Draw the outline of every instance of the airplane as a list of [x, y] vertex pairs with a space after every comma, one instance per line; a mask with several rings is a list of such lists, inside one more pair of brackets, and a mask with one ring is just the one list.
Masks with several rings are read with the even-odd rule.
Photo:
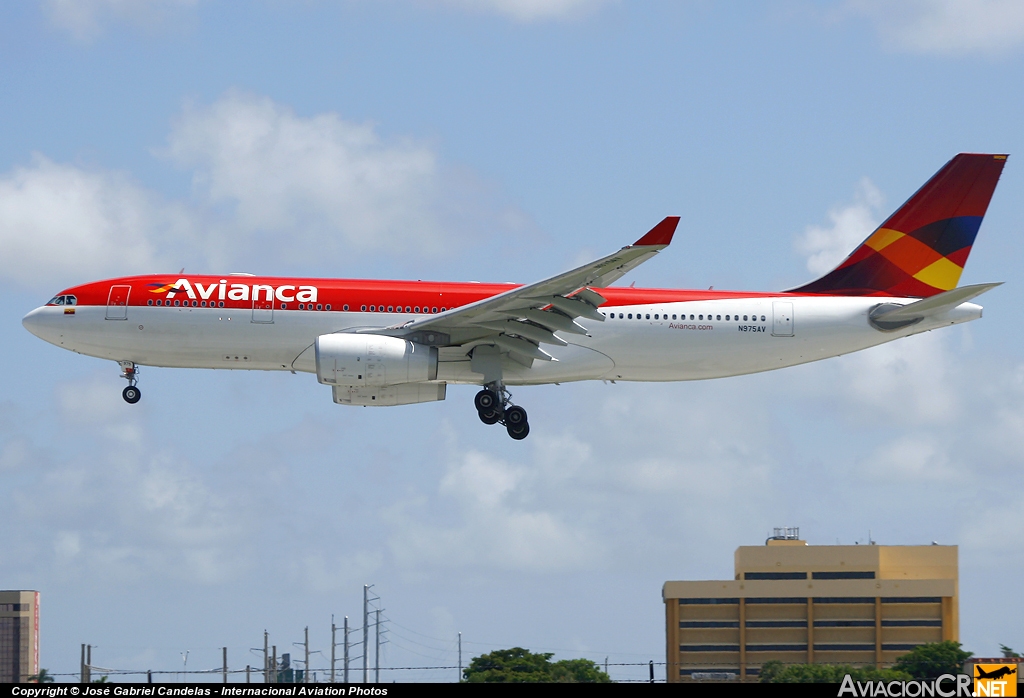
[[480, 385], [474, 401], [481, 422], [503, 425], [512, 439], [524, 439], [531, 431], [526, 410], [512, 403], [509, 387], [588, 380], [621, 381], [680, 381], [717, 378], [772, 370], [850, 353], [919, 333], [980, 318], [983, 308], [969, 301], [1000, 284], [957, 285], [1008, 155], [961, 153], [948, 162], [837, 267], [817, 280], [777, 293], [620, 287], [613, 283], [669, 246], [680, 218], [668, 216], [630, 246], [569, 271], [528, 285], [269, 277], [240, 274], [217, 275], [159, 274], [110, 279], [67, 288], [23, 318], [24, 327], [45, 341], [80, 354], [116, 361], [127, 384], [122, 397], [132, 405], [140, 400], [139, 366], [309, 372], [331, 389], [335, 404], [358, 406], [393, 406], [444, 400], [448, 383]]

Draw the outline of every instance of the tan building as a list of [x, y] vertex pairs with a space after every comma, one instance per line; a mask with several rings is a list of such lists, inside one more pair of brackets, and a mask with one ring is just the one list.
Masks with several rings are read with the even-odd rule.
[[668, 680], [673, 683], [716, 673], [718, 679], [755, 680], [763, 662], [776, 659], [787, 663], [814, 663], [891, 666], [897, 658], [920, 644], [959, 639], [958, 614], [958, 550], [956, 546], [808, 545], [798, 538], [798, 529], [777, 529], [777, 536], [766, 541], [766, 546], [740, 546], [735, 553], [735, 580], [714, 581], [668, 581], [662, 589], [666, 612]]
[[0, 591], [0, 683], [11, 683], [24, 682], [39, 671], [39, 591]]

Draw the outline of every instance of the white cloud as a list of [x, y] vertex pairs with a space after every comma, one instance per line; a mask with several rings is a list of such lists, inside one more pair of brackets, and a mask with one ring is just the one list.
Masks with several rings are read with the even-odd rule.
[[1016, 0], [905, 0], [901, 3], [882, 0], [847, 0], [843, 9], [844, 13], [866, 17], [871, 21], [884, 40], [902, 50], [921, 53], [950, 54], [973, 52], [993, 53], [1016, 48], [1024, 41], [1024, 4]]
[[795, 244], [797, 251], [807, 257], [807, 268], [812, 274], [821, 275], [833, 269], [855, 249], [879, 224], [880, 208], [884, 202], [881, 193], [866, 176], [858, 183], [853, 203], [829, 211], [828, 215], [831, 225], [827, 227], [809, 226]]
[[456, 238], [460, 229], [455, 190], [455, 174], [441, 170], [435, 150], [411, 139], [383, 139], [370, 124], [351, 123], [330, 112], [305, 118], [268, 98], [232, 91], [210, 106], [187, 106], [171, 132], [165, 154], [181, 167], [195, 168], [195, 191], [208, 206], [233, 208], [233, 216], [222, 236], [221, 245], [237, 246], [242, 239], [271, 240], [270, 247], [284, 258], [318, 258], [343, 251], [387, 251], [407, 255], [440, 254], [445, 244]]
[[166, 22], [173, 14], [183, 8], [195, 5], [199, 0], [43, 0], [44, 8], [51, 21], [57, 26], [71, 34], [78, 41], [85, 42], [93, 40], [102, 34], [106, 25], [113, 21], [124, 21], [147, 28], [155, 28]]
[[949, 334], [957, 330], [950, 329], [919, 334], [832, 360], [840, 374], [841, 384], [828, 386], [818, 383], [810, 383], [842, 398], [842, 403], [849, 414], [861, 414], [872, 420], [883, 420], [905, 426], [925, 424], [940, 425], [950, 423], [960, 415], [968, 387], [956, 381], [958, 363], [964, 359], [954, 355], [949, 348]]
[[88, 170], [58, 163], [36, 153], [29, 166], [16, 168], [9, 174], [0, 178], [0, 246], [5, 252], [0, 258], [0, 276], [32, 288], [123, 273], [148, 273], [167, 269], [164, 248], [179, 246], [192, 235], [192, 221], [184, 207], [164, 203], [154, 194], [120, 173]]
[[596, 10], [603, 5], [609, 4], [610, 0], [431, 0], [435, 3], [441, 3], [466, 9], [472, 11], [496, 13], [521, 22], [529, 22], [575, 18]]
[[184, 266], [194, 271], [272, 262], [280, 274], [283, 265], [307, 266], [364, 252], [385, 253], [402, 261], [444, 255], [450, 243], [469, 242], [469, 231], [489, 230], [496, 237], [507, 231], [527, 232], [531, 222], [517, 210], [500, 204], [469, 170], [440, 166], [434, 149], [410, 139], [383, 139], [370, 124], [352, 124], [331, 113], [304, 118], [272, 100], [233, 91], [207, 107], [187, 107], [174, 126], [163, 154], [179, 165], [194, 170], [196, 200], [168, 202], [122, 173], [57, 163], [40, 154], [0, 178], [0, 277], [37, 290], [111, 276], [173, 271]]
[[[527, 468], [514, 466], [476, 451], [470, 451], [453, 461], [439, 484], [437, 502], [421, 497], [403, 502], [392, 509], [387, 516], [392, 526], [391, 551], [398, 563], [403, 567], [437, 566], [470, 566], [485, 569], [544, 571], [587, 568], [602, 555], [601, 546], [589, 536], [583, 526], [570, 524], [559, 514], [536, 504], [536, 477]], [[446, 510], [453, 505], [459, 522], [454, 525], [440, 525], [441, 518], [432, 503]]]

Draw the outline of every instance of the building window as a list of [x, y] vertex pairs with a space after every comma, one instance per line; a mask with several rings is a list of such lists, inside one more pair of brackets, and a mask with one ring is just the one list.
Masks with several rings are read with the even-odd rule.
[[807, 572], [747, 572], [743, 574], [745, 580], [782, 580], [807, 579]]
[[875, 571], [821, 571], [812, 573], [812, 579], [829, 579], [833, 580], [840, 579], [875, 579]]
[[682, 598], [678, 599], [680, 605], [739, 605], [739, 597], [736, 598]]
[[739, 621], [680, 621], [679, 624], [680, 629], [701, 628], [739, 628]]
[[875, 627], [875, 620], [815, 620], [813, 624], [816, 627]]
[[[792, 643], [780, 644], [751, 644], [747, 643], [746, 648], [747, 652], [806, 652], [807, 648], [807, 644]], [[815, 649], [819, 648], [816, 644]]]
[[883, 597], [881, 600], [882, 603], [930, 603], [941, 603], [941, 597]]
[[942, 620], [911, 619], [906, 620], [898, 619], [888, 620], [884, 619], [880, 622], [883, 627], [942, 627]]
[[[680, 645], [680, 652], [739, 652], [739, 644], [702, 644], [698, 645]], [[748, 651], [750, 647], [748, 644]]]
[[816, 604], [874, 604], [874, 597], [814, 597], [812, 601]]

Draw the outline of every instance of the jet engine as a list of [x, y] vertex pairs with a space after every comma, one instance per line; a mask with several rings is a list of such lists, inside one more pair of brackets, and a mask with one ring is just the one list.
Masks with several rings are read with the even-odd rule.
[[319, 382], [328, 385], [353, 387], [382, 386], [430, 381], [437, 379], [438, 353], [436, 348], [394, 337], [366, 334], [337, 333], [318, 336], [315, 343], [316, 374]]

